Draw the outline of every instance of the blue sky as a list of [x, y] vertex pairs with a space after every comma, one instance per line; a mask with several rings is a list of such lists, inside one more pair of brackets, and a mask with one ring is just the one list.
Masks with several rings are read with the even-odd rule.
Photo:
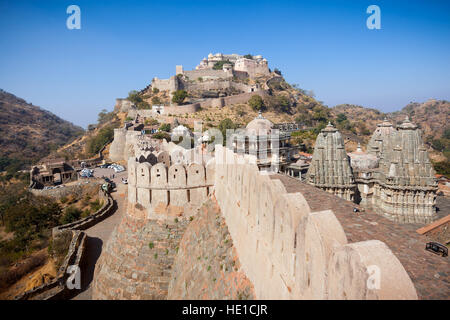
[[[261, 54], [269, 60], [269, 67], [280, 69], [288, 82], [298, 84], [302, 88], [314, 91], [316, 98], [330, 107], [342, 103], [350, 103], [377, 108], [385, 112], [399, 110], [411, 101], [421, 102], [431, 98], [450, 100], [450, 1], [381, 1], [371, 0], [327, 1], [323, 0], [297, 1], [120, 1], [23, 1], [0, 1], [0, 87], [83, 127], [96, 122], [98, 112], [104, 108], [112, 110], [116, 97], [126, 97], [130, 90], [145, 88], [153, 77], [166, 78], [174, 74], [176, 64], [181, 64], [187, 69], [194, 68], [209, 52]], [[81, 30], [67, 30], [66, 25], [66, 7], [76, 3], [81, 9]], [[381, 30], [370, 30], [366, 28], [367, 8], [372, 3], [381, 8]]]

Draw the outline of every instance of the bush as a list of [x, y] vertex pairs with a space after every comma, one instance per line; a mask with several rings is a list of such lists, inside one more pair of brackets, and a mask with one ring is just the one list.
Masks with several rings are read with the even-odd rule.
[[441, 174], [445, 176], [450, 179], [450, 161], [444, 161], [440, 162], [433, 162], [433, 166], [437, 174]]
[[444, 149], [444, 144], [441, 139], [436, 139], [432, 140], [432, 147], [436, 150], [442, 152]]
[[99, 124], [103, 124], [107, 122], [112, 121], [115, 117], [115, 116], [114, 112], [110, 112], [108, 113], [106, 109], [103, 109], [98, 115], [98, 122]]
[[262, 111], [264, 108], [264, 103], [262, 98], [258, 95], [253, 95], [248, 101], [248, 105], [255, 111]]
[[103, 205], [103, 202], [98, 199], [96, 200], [89, 203], [89, 204], [93, 212], [95, 212], [99, 210]]
[[160, 139], [158, 140], [166, 139], [169, 143], [170, 139], [170, 135], [166, 132], [160, 132], [153, 134], [152, 138], [153, 137], [155, 139]]
[[156, 96], [154, 98], [153, 96], [151, 100], [152, 104], [153, 105], [161, 105], [161, 103], [162, 103], [160, 98]]
[[228, 118], [221, 120], [218, 126], [218, 128], [221, 132], [223, 136], [223, 145], [227, 144], [226, 143], [226, 130], [229, 129], [235, 129], [239, 128], [239, 125], [234, 123], [233, 122], [231, 119]]
[[50, 234], [49, 230], [58, 224], [61, 211], [61, 208], [57, 202], [51, 198], [39, 197], [33, 195], [21, 184], [13, 184], [8, 186], [0, 186], [0, 214], [2, 222], [5, 227], [7, 232], [14, 232], [14, 238], [6, 241], [0, 241], [0, 260], [3, 265], [12, 263], [35, 250], [45, 247]]
[[152, 90], [153, 94], [157, 94], [161, 91], [157, 88], [153, 88]]
[[82, 212], [81, 210], [72, 206], [70, 206], [65, 209], [64, 214], [61, 219], [61, 224], [65, 224], [73, 222], [79, 219], [80, 219]]
[[162, 124], [159, 128], [160, 131], [170, 132], [171, 128], [171, 125], [169, 123], [166, 123]]
[[228, 60], [221, 60], [223, 61], [219, 61], [214, 64], [213, 69], [216, 70], [221, 70], [223, 69], [223, 65], [225, 64], [229, 64], [233, 65], [233, 63]]
[[342, 121], [347, 120], [347, 118], [345, 114], [341, 113], [337, 115], [337, 117], [336, 121], [339, 123], [344, 122]]
[[114, 126], [108, 126], [101, 129], [100, 130], [96, 136], [91, 137], [88, 141], [86, 145], [86, 152], [90, 155], [94, 155], [98, 153], [102, 148], [113, 140], [114, 136]]
[[53, 239], [52, 239], [48, 248], [50, 254], [55, 260], [56, 267], [58, 270], [68, 252], [69, 247], [73, 236], [72, 231], [69, 230], [65, 230], [60, 233]]
[[183, 90], [178, 90], [174, 92], [173, 93], [172, 102], [178, 104], [178, 105], [182, 104], [186, 97], [188, 96], [187, 91]]
[[140, 93], [135, 90], [134, 90], [130, 92], [127, 98], [130, 101], [135, 104], [138, 109], [150, 109], [150, 105], [146, 102], [145, 102], [140, 94]]

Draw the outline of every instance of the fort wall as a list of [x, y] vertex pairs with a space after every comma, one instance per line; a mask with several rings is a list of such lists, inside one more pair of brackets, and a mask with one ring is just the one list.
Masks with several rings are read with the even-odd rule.
[[[311, 212], [309, 205], [301, 193], [287, 193], [281, 182], [272, 179], [258, 171], [255, 157], [238, 155], [217, 144], [215, 163], [215, 195], [231, 235], [244, 271], [254, 286], [255, 294], [258, 299], [417, 299], [417, 294], [411, 280], [400, 262], [383, 242], [373, 240], [349, 244], [343, 229], [332, 211]], [[378, 288], [369, 286], [371, 268], [378, 270], [380, 275]]]
[[191, 80], [195, 80], [200, 77], [209, 77], [228, 78], [232, 78], [233, 76], [232, 72], [227, 72], [222, 70], [208, 69], [197, 69], [199, 70], [194, 70], [184, 71], [183, 74], [189, 78]]
[[178, 80], [176, 76], [173, 76], [168, 79], [162, 79], [154, 78], [152, 81], [151, 87], [159, 89], [161, 91], [166, 91], [166, 90], [170, 92], [176, 91], [178, 88]]
[[146, 209], [150, 218], [165, 219], [173, 215], [193, 214], [194, 208], [199, 208], [211, 193], [214, 182], [214, 171], [210, 169], [215, 165], [211, 162], [205, 166], [197, 163], [191, 163], [186, 166], [182, 164], [176, 163], [169, 166], [163, 162], [159, 162], [153, 165], [147, 162], [139, 163], [133, 157], [128, 160], [128, 201], [131, 206], [139, 205]]
[[109, 151], [109, 157], [111, 161], [119, 161], [124, 159], [124, 153], [125, 149], [126, 141], [127, 130], [124, 128], [120, 128], [118, 129], [114, 129], [114, 139], [112, 143], [111, 144]]

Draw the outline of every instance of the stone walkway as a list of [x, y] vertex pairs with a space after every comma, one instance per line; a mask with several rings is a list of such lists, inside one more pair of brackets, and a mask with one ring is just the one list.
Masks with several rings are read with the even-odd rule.
[[[92, 300], [92, 284], [96, 263], [106, 243], [115, 227], [119, 224], [123, 215], [126, 210], [127, 186], [122, 183], [121, 179], [127, 177], [127, 172], [122, 172], [124, 173], [116, 174], [113, 180], [117, 186], [116, 190], [111, 193], [112, 198], [116, 201], [117, 207], [116, 211], [112, 215], [90, 228], [83, 231], [87, 234], [86, 255], [85, 264], [82, 266], [81, 275], [82, 288], [80, 293], [73, 298], [75, 300]], [[95, 169], [95, 175], [104, 175], [108, 177], [112, 174], [112, 170], [105, 169], [101, 170]]]
[[[331, 209], [334, 213], [343, 227], [349, 243], [370, 240], [379, 240], [385, 243], [399, 259], [415, 285], [419, 299], [450, 299], [450, 257], [441, 257], [425, 250], [425, 245], [429, 240], [424, 236], [417, 234], [415, 230], [424, 225], [410, 224], [397, 224], [370, 210], [353, 214], [353, 207], [361, 208], [352, 202], [347, 201], [293, 178], [283, 175], [272, 175], [271, 179], [279, 179], [284, 185], [288, 193], [301, 192], [310, 206], [312, 212]], [[449, 199], [439, 199], [438, 204], [441, 208], [440, 214], [448, 208]]]

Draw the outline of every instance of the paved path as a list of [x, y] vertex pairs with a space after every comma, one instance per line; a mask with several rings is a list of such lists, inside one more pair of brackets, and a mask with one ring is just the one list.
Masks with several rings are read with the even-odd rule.
[[[104, 246], [111, 235], [115, 227], [119, 224], [123, 214], [126, 210], [127, 188], [121, 181], [122, 178], [127, 178], [127, 172], [116, 174], [113, 180], [116, 183], [117, 187], [111, 194], [112, 198], [116, 201], [117, 207], [116, 211], [110, 216], [92, 227], [84, 231], [87, 235], [86, 250], [86, 255], [85, 263], [82, 267], [82, 280], [81, 278], [82, 286], [81, 292], [72, 299], [77, 300], [88, 300], [92, 299], [92, 283], [95, 267], [96, 264]], [[110, 169], [102, 169], [96, 168], [93, 174], [97, 177], [107, 176], [109, 179], [114, 172]]]

